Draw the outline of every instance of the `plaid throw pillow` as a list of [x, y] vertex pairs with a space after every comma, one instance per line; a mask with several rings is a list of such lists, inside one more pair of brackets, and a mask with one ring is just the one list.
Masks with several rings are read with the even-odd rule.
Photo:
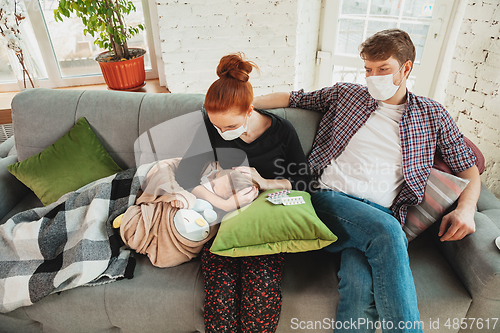
[[432, 168], [425, 189], [423, 201], [419, 205], [409, 207], [405, 224], [403, 228], [406, 234], [408, 241], [411, 241], [441, 217], [445, 213], [447, 209], [453, 205], [467, 185], [469, 181], [447, 173], [442, 172], [436, 169]]

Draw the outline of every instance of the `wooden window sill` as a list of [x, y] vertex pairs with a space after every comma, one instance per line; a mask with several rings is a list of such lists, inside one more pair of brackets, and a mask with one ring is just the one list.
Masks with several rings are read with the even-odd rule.
[[[11, 110], [11, 104], [13, 97], [19, 92], [5, 92], [0, 94], [0, 124], [7, 124], [12, 123]], [[142, 88], [136, 91], [138, 92], [159, 93], [167, 93], [171, 92], [166, 87], [160, 86], [158, 79], [154, 79], [150, 80], [146, 80], [146, 85]], [[98, 85], [76, 86], [72, 87], [54, 88], [57, 89], [84, 90], [107, 90], [107, 84], [96, 84]]]

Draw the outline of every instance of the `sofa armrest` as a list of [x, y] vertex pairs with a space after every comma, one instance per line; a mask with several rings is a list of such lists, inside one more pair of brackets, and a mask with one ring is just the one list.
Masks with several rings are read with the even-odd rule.
[[12, 155], [7, 157], [0, 159], [0, 220], [19, 203], [26, 195], [30, 190], [7, 170], [7, 166], [13, 163], [17, 162], [17, 155]]
[[[434, 224], [430, 232], [444, 256], [466, 288], [472, 297], [472, 304], [468, 313], [468, 318], [499, 318], [500, 308], [500, 251], [493, 242], [500, 234], [500, 201], [482, 184], [481, 192], [475, 216], [476, 231], [472, 234], [459, 241], [445, 242], [440, 242], [437, 236], [439, 223]], [[500, 324], [497, 322], [497, 330]]]
[[14, 139], [15, 141], [14, 136], [12, 136], [2, 143], [0, 145], [0, 158], [4, 158], [8, 156], [8, 154], [14, 146], [15, 144]]

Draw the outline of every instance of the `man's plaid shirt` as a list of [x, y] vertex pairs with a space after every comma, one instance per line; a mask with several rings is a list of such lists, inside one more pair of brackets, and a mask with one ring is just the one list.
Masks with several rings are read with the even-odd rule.
[[[404, 224], [408, 206], [419, 204], [423, 198], [426, 182], [433, 164], [436, 148], [440, 151], [446, 164], [450, 167], [453, 172], [461, 172], [473, 166], [475, 162], [475, 157], [471, 149], [464, 144], [463, 137], [452, 118], [442, 105], [430, 99], [407, 92], [406, 107], [399, 124], [399, 131], [401, 142], [403, 169], [405, 183], [402, 189], [394, 201], [391, 209], [396, 217]], [[317, 179], [329, 162], [341, 154], [354, 134], [365, 124], [372, 112], [376, 111], [378, 105], [377, 101], [370, 96], [366, 87], [361, 85], [349, 83], [338, 83], [333, 86], [307, 93], [303, 90], [291, 92], [289, 106], [294, 107], [320, 111], [324, 113], [318, 129], [308, 161], [313, 174]]]

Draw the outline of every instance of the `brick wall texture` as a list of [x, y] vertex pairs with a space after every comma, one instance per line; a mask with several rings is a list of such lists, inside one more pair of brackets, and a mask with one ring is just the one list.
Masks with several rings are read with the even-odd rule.
[[[217, 79], [215, 69], [221, 57], [229, 53], [242, 52], [259, 66], [261, 73], [253, 72], [250, 79], [256, 95], [280, 91], [288, 91], [293, 90], [296, 78], [296, 68], [311, 66], [311, 54], [315, 52], [316, 44], [308, 46], [314, 48], [314, 52], [302, 47], [299, 53], [296, 46], [299, 33], [302, 41], [306, 35], [317, 34], [319, 22], [319, 5], [322, 0], [311, 0], [311, 5], [301, 14], [300, 27], [304, 32], [299, 31], [299, 6], [304, 9], [306, 0], [257, 0], [253, 1], [229, 0], [157, 0], [161, 46], [168, 88], [174, 93], [204, 93], [213, 81]], [[315, 32], [310, 30], [309, 25], [314, 25]]]
[[[259, 66], [261, 73], [253, 72], [250, 79], [256, 95], [302, 88], [309, 90], [314, 88], [314, 64], [317, 45], [320, 16], [321, 0], [157, 0], [162, 54], [168, 87], [174, 93], [203, 93], [217, 77], [214, 71], [222, 55], [241, 51]], [[463, 133], [480, 148], [486, 159], [486, 170], [482, 176], [482, 180], [496, 196], [500, 198], [500, 105], [498, 97], [500, 82], [500, 5], [498, 0], [469, 0], [452, 60], [450, 77], [446, 90], [445, 107], [449, 110]]]
[[476, 144], [485, 156], [486, 164], [486, 169], [481, 178], [485, 185], [500, 199], [500, 101], [498, 96], [500, 84], [500, 3], [496, 0], [469, 0], [458, 38], [451, 66], [451, 71], [446, 91], [445, 106], [455, 119], [462, 132]]

